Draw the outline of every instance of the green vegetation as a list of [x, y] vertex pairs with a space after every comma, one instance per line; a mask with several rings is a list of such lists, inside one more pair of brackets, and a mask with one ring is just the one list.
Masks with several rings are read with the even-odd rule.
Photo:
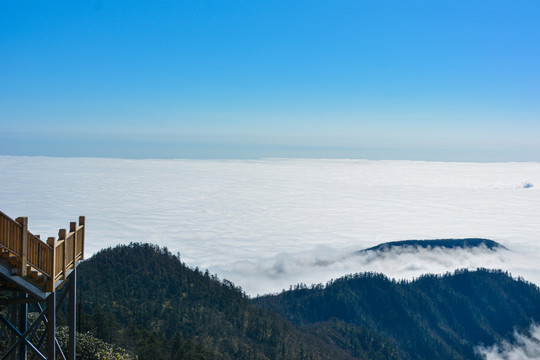
[[219, 280], [216, 276], [185, 266], [177, 255], [173, 255], [166, 249], [146, 244], [132, 244], [103, 250], [78, 267], [79, 283], [79, 298], [82, 304], [81, 326], [83, 331], [90, 331], [97, 337], [132, 351], [139, 356], [139, 360], [185, 359], [352, 359], [351, 355], [334, 345], [325, 343], [272, 312], [254, 306], [242, 290], [226, 280]]
[[[136, 358], [125, 350], [114, 346], [94, 337], [89, 333], [77, 333], [77, 360], [133, 360]], [[60, 345], [64, 350], [68, 347], [69, 331], [69, 327], [62, 326], [57, 328], [57, 338]], [[58, 359], [61, 359], [60, 355], [58, 355]]]
[[435, 248], [435, 247], [448, 249], [463, 248], [473, 248], [483, 246], [488, 249], [492, 250], [503, 249], [507, 248], [493, 240], [476, 238], [468, 238], [464, 239], [450, 239], [428, 240], [409, 240], [389, 242], [380, 244], [376, 246], [359, 251], [360, 254], [369, 251], [387, 251], [396, 248], [410, 247], [415, 248]]
[[[205, 272], [188, 267], [166, 249], [146, 244], [131, 244], [101, 251], [78, 267], [80, 333], [78, 337], [78, 358], [105, 360], [142, 360], [217, 359], [374, 359], [439, 359], [443, 360], [480, 359], [473, 349], [478, 345], [491, 345], [504, 339], [510, 340], [515, 329], [526, 333], [531, 321], [540, 321], [540, 288], [521, 279], [513, 279], [508, 273], [492, 270], [460, 271], [442, 276], [426, 275], [412, 282], [391, 280], [381, 274], [369, 273], [350, 275], [322, 285], [307, 286], [301, 285], [280, 294], [251, 299], [232, 283]], [[62, 326], [66, 320], [59, 314], [58, 340], [63, 347], [67, 342], [67, 329]], [[7, 348], [6, 338], [0, 338], [0, 348]]]
[[347, 276], [331, 282], [324, 287], [320, 285], [309, 289], [302, 286], [275, 296], [266, 296], [254, 300], [257, 305], [276, 311], [288, 319], [323, 338], [338, 337], [340, 345], [355, 355], [364, 334], [377, 334], [397, 347], [399, 359], [475, 359], [474, 347], [479, 344], [490, 345], [503, 339], [510, 339], [514, 329], [526, 331], [532, 321], [540, 321], [540, 288], [521, 279], [515, 280], [505, 272], [480, 269], [473, 272], [463, 270], [442, 276], [428, 275], [411, 282], [390, 280], [381, 274], [367, 273]]
[[324, 285], [310, 286], [300, 285], [281, 294], [249, 299], [240, 288], [207, 272], [189, 268], [166, 249], [146, 244], [132, 244], [103, 250], [78, 267], [81, 330], [128, 351], [124, 355], [135, 354], [140, 360], [215, 359], [429, 359], [479, 359], [473, 348], [479, 344], [490, 345], [503, 339], [510, 339], [514, 329], [526, 331], [531, 321], [540, 321], [540, 288], [501, 271], [461, 271], [443, 276], [424, 276], [412, 282], [393, 281], [380, 274], [369, 273], [346, 276]]
[[[134, 356], [128, 352], [126, 350], [105, 342], [89, 333], [77, 333], [77, 360], [135, 360], [137, 356]], [[67, 349], [69, 340], [69, 328], [66, 326], [59, 326], [55, 329], [58, 342], [62, 349]], [[5, 328], [0, 331], [0, 356], [9, 350], [15, 337], [9, 338]], [[36, 330], [35, 337], [30, 341], [36, 346], [39, 342], [35, 339], [40, 339], [45, 330], [45, 325], [42, 321]], [[35, 312], [31, 312], [28, 317], [31, 324], [37, 318], [39, 314]], [[57, 359], [61, 360], [62, 356], [57, 352]], [[3, 317], [7, 314], [0, 307]], [[30, 350], [32, 354], [34, 353]]]

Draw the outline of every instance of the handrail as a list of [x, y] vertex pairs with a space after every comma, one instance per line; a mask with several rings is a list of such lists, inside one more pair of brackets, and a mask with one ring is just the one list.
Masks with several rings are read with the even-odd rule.
[[29, 270], [39, 272], [44, 278], [47, 292], [53, 292], [58, 282], [65, 280], [68, 272], [77, 266], [77, 262], [84, 259], [84, 242], [85, 216], [79, 216], [79, 226], [74, 222], [70, 222], [70, 231], [67, 235], [65, 229], [59, 229], [58, 241], [53, 237], [49, 237], [47, 242], [42, 241], [39, 236], [34, 235], [27, 230], [28, 218], [21, 217], [14, 220], [0, 211], [0, 248], [9, 255], [15, 257], [16, 266], [15, 271], [17, 275], [24, 277], [28, 276]]
[[21, 256], [22, 254], [22, 242], [18, 241], [21, 237], [22, 226], [16, 221], [12, 219], [0, 211], [0, 244], [3, 248], [7, 249], [16, 255]]
[[46, 275], [51, 276], [52, 272], [52, 248], [46, 243], [42, 241], [37, 237], [29, 233], [28, 240], [28, 255], [27, 260], [28, 264], [35, 268], [37, 270]]

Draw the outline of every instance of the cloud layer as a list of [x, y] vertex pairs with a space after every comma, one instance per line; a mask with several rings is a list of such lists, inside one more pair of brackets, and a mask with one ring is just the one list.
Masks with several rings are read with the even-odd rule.
[[[507, 269], [539, 284], [538, 257], [540, 253], [540, 187], [540, 163], [448, 163], [401, 161], [271, 159], [265, 160], [131, 160], [80, 158], [14, 157], [0, 155], [0, 209], [12, 217], [28, 216], [30, 230], [45, 237], [82, 215], [87, 215], [87, 256], [107, 246], [134, 241], [157, 243], [179, 253], [187, 264], [205, 268], [231, 280], [251, 294], [277, 291], [297, 282], [316, 283], [356, 271], [381, 271], [392, 277], [410, 277], [428, 271], [449, 271], [456, 267], [472, 267], [490, 265]], [[504, 254], [465, 252], [448, 256], [439, 253], [395, 254], [388, 258], [349, 257], [355, 251], [389, 241], [413, 239], [460, 238], [478, 237], [496, 240], [512, 250]]]
[[512, 343], [505, 341], [488, 348], [481, 347], [477, 348], [477, 351], [485, 356], [487, 360], [535, 360], [540, 359], [540, 326], [532, 323], [530, 330], [530, 335], [523, 334], [518, 332], [514, 332], [514, 342]]
[[363, 253], [352, 253], [346, 250], [339, 250], [322, 246], [315, 249], [296, 254], [282, 253], [255, 261], [239, 261], [226, 268], [219, 269], [218, 273], [228, 273], [231, 278], [242, 279], [239, 283], [251, 293], [262, 294], [269, 292], [277, 292], [289, 288], [290, 284], [304, 283], [308, 285], [316, 283], [323, 283], [349, 273], [363, 272], [368, 271], [386, 274], [390, 278], [411, 280], [427, 273], [436, 273], [441, 274], [463, 268], [474, 270], [478, 267], [507, 270], [515, 276], [521, 276], [530, 281], [540, 281], [540, 270], [537, 265], [540, 261], [540, 256], [535, 255], [527, 256], [522, 253], [504, 249], [490, 250], [484, 246], [470, 249], [457, 248], [453, 249], [434, 248], [430, 249], [396, 248], [383, 252], [370, 251]]

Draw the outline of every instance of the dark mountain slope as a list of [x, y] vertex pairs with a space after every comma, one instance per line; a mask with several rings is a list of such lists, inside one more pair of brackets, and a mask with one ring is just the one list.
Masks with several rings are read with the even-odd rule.
[[142, 360], [177, 359], [353, 359], [347, 352], [299, 329], [272, 312], [255, 307], [242, 291], [226, 280], [221, 281], [210, 274], [188, 268], [180, 260], [165, 249], [146, 244], [131, 244], [103, 250], [81, 264], [78, 269], [79, 281], [79, 298], [83, 307], [82, 330], [89, 330], [103, 339], [131, 350]]
[[89, 330], [102, 339], [133, 351], [141, 360], [216, 359], [439, 359], [476, 359], [474, 348], [478, 344], [490, 345], [503, 339], [510, 339], [514, 329], [525, 331], [532, 321], [540, 321], [540, 291], [538, 287], [499, 271], [478, 270], [474, 272], [462, 271], [443, 276], [424, 276], [412, 282], [395, 282], [382, 275], [369, 273], [346, 276], [324, 286], [302, 287], [276, 295], [251, 300], [230, 282], [188, 267], [165, 249], [146, 244], [131, 244], [101, 251], [79, 267], [79, 296], [82, 308], [82, 331]]
[[512, 278], [506, 273], [499, 271], [478, 270], [474, 272], [459, 271], [452, 275], [438, 276], [424, 276], [413, 282], [394, 282], [382, 275], [369, 273], [347, 276], [329, 283], [326, 287], [300, 288], [277, 295], [254, 299], [257, 305], [276, 311], [286, 318], [308, 329], [322, 338], [337, 338], [336, 342], [353, 353], [361, 340], [362, 334], [368, 332], [387, 339], [398, 347], [400, 359], [476, 359], [474, 348], [478, 344], [490, 345], [504, 338], [509, 339], [515, 328], [526, 331], [531, 321], [540, 321], [540, 291], [537, 286]]
[[438, 248], [453, 249], [458, 248], [467, 249], [480, 247], [482, 246], [490, 250], [506, 249], [504, 246], [492, 240], [477, 238], [468, 238], [464, 239], [451, 239], [429, 240], [406, 240], [383, 243], [373, 247], [359, 251], [360, 254], [369, 251], [386, 251], [398, 248]]

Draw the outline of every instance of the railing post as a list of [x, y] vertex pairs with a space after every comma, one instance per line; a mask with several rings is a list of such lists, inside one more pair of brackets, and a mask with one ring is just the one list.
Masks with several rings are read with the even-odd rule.
[[70, 232], [74, 233], [73, 234], [73, 244], [72, 255], [71, 253], [73, 260], [73, 268], [77, 267], [76, 266], [77, 243], [77, 223], [75, 222], [70, 222]]
[[21, 259], [21, 276], [26, 276], [27, 274], [27, 268], [28, 246], [28, 218], [26, 217], [20, 217], [15, 220], [22, 226], [22, 232], [21, 230], [22, 237], [21, 242], [22, 240]]
[[81, 260], [85, 259], [84, 258], [84, 254], [85, 238], [85, 216], [79, 216], [79, 225], [83, 226], [82, 231], [81, 238], [81, 247], [80, 251], [81, 255]]
[[67, 262], [67, 254], [66, 237], [66, 229], [60, 229], [58, 234], [59, 238], [58, 240], [60, 241], [64, 240], [63, 244], [64, 248], [63, 249], [63, 277], [65, 281]]
[[47, 239], [47, 243], [52, 249], [52, 255], [51, 260], [50, 260], [52, 265], [51, 268], [51, 274], [50, 284], [47, 284], [47, 291], [50, 292], [54, 291], [54, 287], [56, 275], [56, 242], [54, 237], [50, 237]]

